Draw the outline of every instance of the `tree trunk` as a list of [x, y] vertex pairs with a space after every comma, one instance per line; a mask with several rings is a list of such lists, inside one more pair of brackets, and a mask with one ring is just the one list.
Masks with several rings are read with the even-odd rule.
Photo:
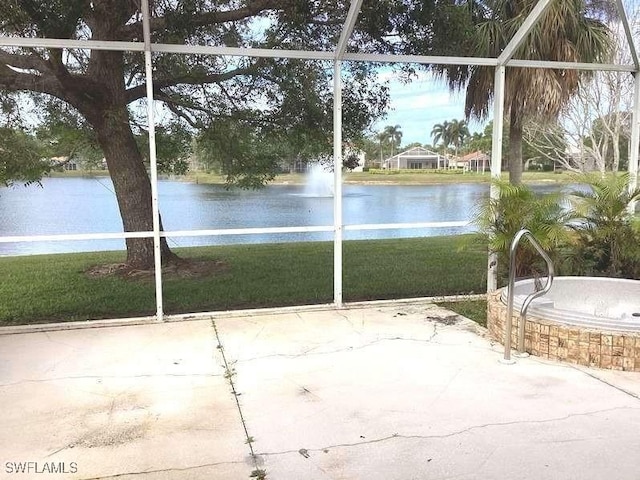
[[[153, 221], [151, 184], [140, 152], [131, 128], [126, 92], [123, 53], [112, 51], [93, 51], [88, 72], [92, 80], [100, 86], [91, 92], [75, 91], [75, 101], [70, 102], [83, 114], [95, 131], [97, 140], [103, 152], [113, 184], [123, 225], [125, 232], [153, 230]], [[131, 268], [148, 270], [154, 268], [154, 257], [153, 238], [126, 238], [127, 258], [126, 263]], [[161, 238], [161, 256], [164, 264], [178, 258], [169, 249], [166, 239]], [[96, 32], [96, 38], [113, 38], [113, 32]], [[107, 29], [111, 25], [106, 23], [99, 26]]]
[[[153, 231], [152, 198], [150, 180], [144, 165], [142, 157], [129, 124], [128, 113], [125, 107], [120, 109], [113, 108], [109, 109], [110, 116], [104, 116], [102, 122], [93, 125], [96, 132], [98, 141], [103, 151], [113, 184], [125, 232], [138, 231]], [[152, 238], [131, 238], [126, 240], [127, 254], [127, 265], [136, 269], [152, 269], [154, 265], [154, 251]], [[161, 238], [161, 255], [164, 264], [177, 258], [170, 250], [165, 238]]]
[[619, 168], [620, 160], [620, 150], [619, 146], [620, 138], [620, 131], [621, 125], [620, 112], [615, 112], [615, 124], [612, 139], [613, 153], [613, 157], [612, 172], [618, 172]]
[[511, 184], [517, 185], [522, 183], [522, 176], [523, 168], [522, 153], [523, 131], [522, 124], [517, 107], [511, 104], [510, 113], [509, 142], [509, 150], [510, 154], [509, 163], [509, 180]]

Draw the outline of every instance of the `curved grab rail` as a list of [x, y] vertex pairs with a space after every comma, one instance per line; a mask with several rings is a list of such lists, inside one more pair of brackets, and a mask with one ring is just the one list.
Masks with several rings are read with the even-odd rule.
[[548, 271], [547, 281], [543, 289], [530, 294], [525, 300], [521, 309], [520, 316], [518, 338], [518, 352], [523, 354], [524, 350], [525, 324], [526, 313], [530, 305], [533, 300], [546, 294], [550, 289], [552, 285], [554, 277], [554, 268], [553, 263], [548, 255], [542, 248], [531, 232], [526, 229], [521, 229], [514, 237], [510, 247], [510, 264], [509, 275], [508, 296], [507, 315], [505, 329], [505, 344], [504, 361], [511, 361], [511, 341], [513, 306], [514, 295], [516, 251], [520, 241], [523, 237], [527, 237], [530, 242], [546, 262]]

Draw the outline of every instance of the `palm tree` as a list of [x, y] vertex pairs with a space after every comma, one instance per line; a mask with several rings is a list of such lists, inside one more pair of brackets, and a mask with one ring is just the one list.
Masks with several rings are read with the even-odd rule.
[[[597, 62], [607, 55], [610, 46], [609, 31], [605, 24], [588, 14], [596, 12], [596, 0], [555, 0], [515, 53], [515, 58], [572, 62]], [[506, 73], [505, 98], [505, 114], [508, 114], [510, 133], [510, 182], [520, 184], [522, 175], [522, 149], [523, 123], [526, 118], [555, 118], [564, 104], [577, 92], [582, 74], [575, 70], [520, 68], [507, 68]], [[480, 57], [497, 57], [502, 51], [529, 14], [537, 0], [467, 0], [469, 14], [474, 17], [475, 28], [468, 44], [468, 54]], [[483, 119], [487, 116], [494, 89], [494, 68], [480, 66], [458, 67], [442, 66], [439, 71], [448, 78], [450, 89], [466, 88], [465, 114], [468, 119], [472, 116]]]
[[383, 168], [383, 144], [387, 142], [388, 138], [387, 133], [384, 131], [380, 131], [376, 136], [379, 142], [380, 148], [380, 168]]
[[394, 126], [386, 126], [383, 132], [386, 136], [391, 146], [391, 156], [395, 155], [394, 154], [394, 147], [400, 147], [401, 141], [403, 135], [401, 131], [401, 125], [396, 125]]
[[451, 144], [451, 139], [450, 135], [451, 131], [450, 129], [450, 125], [448, 121], [444, 121], [443, 123], [435, 124], [431, 132], [431, 136], [433, 139], [434, 146], [441, 141], [445, 149]]
[[455, 156], [457, 157], [459, 148], [470, 135], [468, 127], [466, 120], [461, 120], [453, 119], [449, 124], [449, 138], [450, 138], [455, 150]]
[[479, 132], [475, 132], [469, 137], [469, 141], [466, 146], [469, 152], [481, 151], [487, 154], [487, 149], [486, 144], [488, 140], [483, 133]]
[[[529, 187], [522, 184], [514, 185], [502, 180], [494, 180], [493, 184], [498, 192], [498, 198], [487, 198], [481, 202], [473, 218], [479, 232], [477, 239], [481, 244], [488, 245], [491, 252], [498, 254], [500, 270], [499, 278], [506, 280], [511, 241], [521, 228], [528, 228], [542, 246], [555, 260], [559, 259], [561, 248], [569, 244], [572, 236], [567, 226], [573, 218], [573, 213], [564, 208], [564, 194], [561, 192], [538, 195]], [[531, 244], [523, 243], [517, 253], [515, 271], [516, 277], [541, 275], [545, 270], [544, 262]]]
[[450, 123], [447, 121], [443, 121], [445, 122], [439, 124], [435, 124], [431, 132], [431, 135], [433, 139], [434, 148], [438, 142], [442, 140], [443, 154], [445, 155], [445, 159], [447, 159], [446, 152], [447, 149], [452, 142], [451, 135]]
[[629, 174], [614, 174], [603, 176], [599, 174], [586, 174], [576, 177], [579, 182], [590, 186], [587, 190], [580, 189], [572, 192], [573, 207], [582, 222], [574, 225], [578, 233], [579, 247], [573, 260], [585, 269], [587, 274], [606, 274], [616, 277], [620, 276], [637, 277], [640, 273], [640, 255], [637, 248], [640, 234], [633, 226], [633, 216], [628, 210], [629, 205], [640, 199], [640, 188], [629, 191]]

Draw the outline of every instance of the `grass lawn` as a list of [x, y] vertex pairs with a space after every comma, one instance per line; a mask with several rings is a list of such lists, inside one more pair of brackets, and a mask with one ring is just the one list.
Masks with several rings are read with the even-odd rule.
[[[164, 305], [166, 314], [246, 308], [326, 303], [331, 302], [333, 293], [333, 242], [306, 242], [302, 243], [263, 244], [189, 248], [176, 250], [183, 258], [218, 259], [227, 266], [216, 274], [201, 278], [167, 278], [164, 282]], [[154, 279], [125, 279], [115, 276], [94, 278], [86, 275], [85, 270], [94, 265], [122, 262], [125, 256], [121, 251], [92, 253], [0, 257], [0, 325], [7, 325], [148, 315], [155, 314]], [[344, 264], [343, 287], [345, 301], [402, 298], [484, 292], [486, 283], [486, 249], [470, 244], [471, 236], [384, 240], [348, 241], [344, 243]]]
[[[348, 172], [343, 175], [344, 184], [377, 184], [420, 185], [451, 183], [490, 183], [490, 175], [488, 171], [484, 173], [437, 173], [429, 171], [421, 171], [421, 173], [403, 172], [398, 173], [392, 171], [384, 174], [375, 174], [368, 172]], [[523, 182], [529, 183], [571, 182], [571, 174], [549, 172], [523, 172]], [[191, 172], [183, 177], [176, 177], [176, 180], [190, 181], [195, 183], [212, 184], [225, 184], [224, 176], [210, 173], [196, 172]], [[271, 184], [303, 184], [307, 181], [305, 174], [278, 174]], [[503, 172], [503, 179], [508, 179], [508, 172]]]
[[[464, 174], [457, 172], [437, 172], [421, 170], [416, 173], [407, 171], [397, 172], [391, 170], [384, 173], [356, 172], [345, 173], [343, 177], [345, 183], [358, 183], [373, 184], [377, 183], [406, 184], [431, 184], [454, 183], [488, 183], [492, 180], [489, 170], [484, 173], [469, 172]], [[539, 183], [566, 182], [570, 181], [570, 175], [551, 172], [523, 172], [523, 181], [526, 183]], [[502, 172], [502, 179], [508, 180], [508, 172]]]
[[484, 327], [487, 325], [487, 300], [466, 300], [468, 301], [450, 302], [439, 302], [438, 305], [448, 309], [468, 318], [474, 321]]

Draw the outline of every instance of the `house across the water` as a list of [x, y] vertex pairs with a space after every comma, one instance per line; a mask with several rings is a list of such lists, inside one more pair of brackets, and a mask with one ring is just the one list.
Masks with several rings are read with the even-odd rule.
[[104, 158], [97, 162], [89, 162], [86, 160], [79, 157], [58, 156], [49, 158], [49, 161], [52, 167], [57, 170], [68, 171], [82, 171], [103, 170], [107, 169], [106, 161]]
[[480, 151], [476, 151], [463, 156], [459, 158], [452, 157], [448, 163], [450, 169], [461, 169], [465, 172], [471, 171], [472, 172], [483, 172], [490, 170], [490, 156]]
[[382, 165], [384, 169], [394, 170], [413, 169], [438, 169], [446, 167], [446, 160], [444, 156], [429, 150], [423, 147], [414, 147], [391, 157], [385, 160]]

